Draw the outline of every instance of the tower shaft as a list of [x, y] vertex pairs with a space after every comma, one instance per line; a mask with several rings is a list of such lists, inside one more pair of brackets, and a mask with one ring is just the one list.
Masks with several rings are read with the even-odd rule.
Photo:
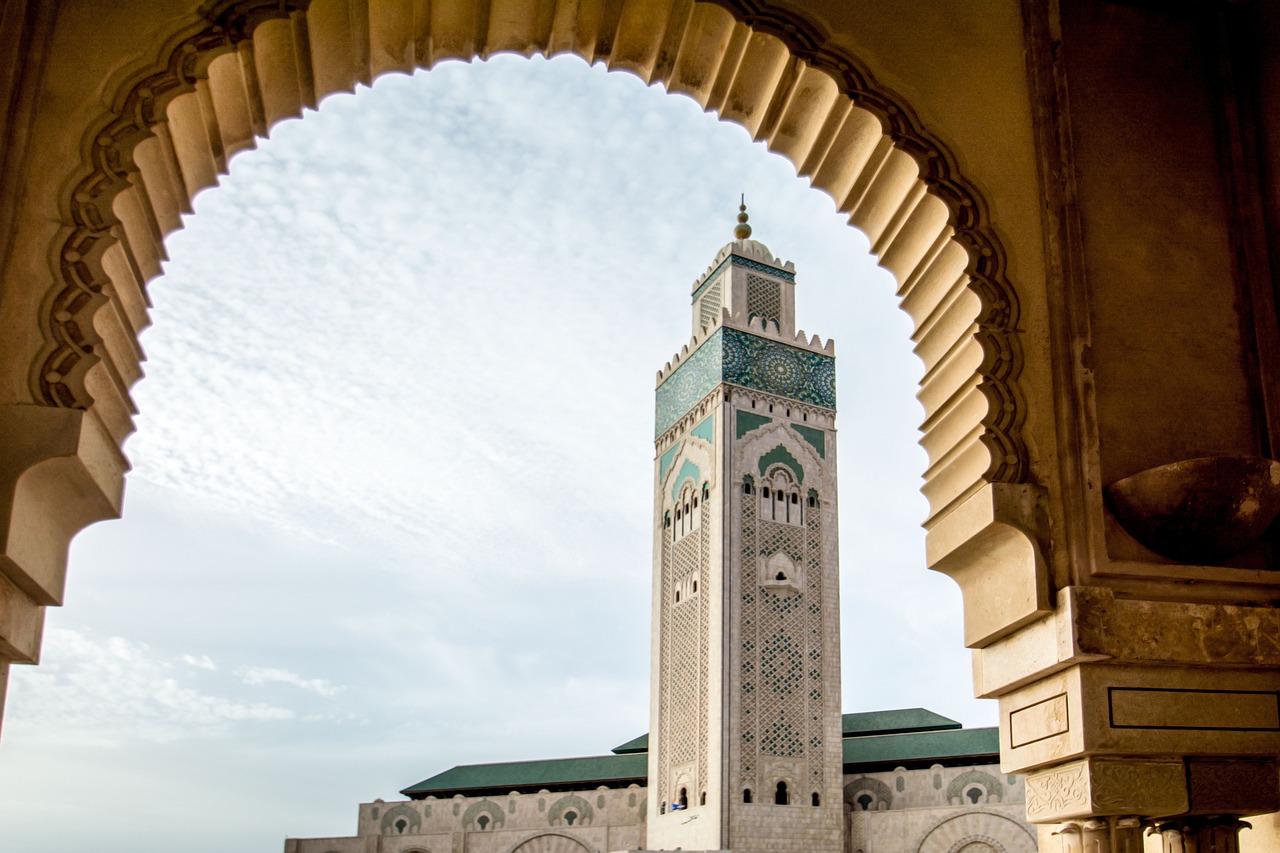
[[[737, 240], [726, 246], [694, 288], [694, 339], [658, 377], [656, 425], [654, 563], [648, 845], [651, 849], [763, 851], [840, 851], [842, 831], [834, 348], [794, 334], [794, 271], [754, 240]], [[720, 302], [708, 309], [709, 293]]]

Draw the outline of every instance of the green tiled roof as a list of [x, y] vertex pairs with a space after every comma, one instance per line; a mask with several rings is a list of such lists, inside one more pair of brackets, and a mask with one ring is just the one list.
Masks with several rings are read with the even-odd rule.
[[998, 760], [999, 746], [999, 729], [987, 728], [937, 730], [933, 731], [845, 738], [843, 742], [843, 763], [867, 770], [905, 766], [956, 763], [957, 759], [970, 759], [983, 758], [989, 761]]
[[[961, 723], [922, 708], [843, 714], [843, 763], [864, 770], [956, 763], [964, 759], [982, 759], [982, 764], [996, 761], [1000, 750], [997, 728], [963, 729]], [[601, 786], [620, 787], [633, 783], [646, 785], [648, 733], [613, 748], [611, 755], [457, 766], [400, 791], [414, 800], [431, 796], [450, 797], [456, 794], [503, 794], [513, 791], [529, 792]]]
[[566, 785], [595, 787], [604, 784], [624, 784], [632, 782], [643, 785], [647, 776], [647, 754], [628, 754], [457, 766], [402, 790], [401, 794], [414, 799], [422, 799], [429, 795], [453, 795], [459, 793], [490, 791], [505, 793], [514, 790], [530, 792], [544, 788], [551, 789]]
[[963, 728], [961, 723], [923, 708], [912, 708], [881, 711], [851, 713], [842, 715], [842, 728], [844, 737], [859, 737], [864, 735], [915, 732]]
[[648, 752], [648, 734], [646, 733], [618, 746], [614, 747], [611, 751], [616, 754], [626, 754]]

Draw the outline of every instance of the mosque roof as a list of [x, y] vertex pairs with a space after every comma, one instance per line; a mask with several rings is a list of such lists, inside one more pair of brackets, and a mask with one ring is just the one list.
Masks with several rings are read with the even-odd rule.
[[939, 730], [962, 729], [963, 725], [959, 722], [923, 708], [902, 709], [851, 713], [842, 715], [843, 737], [847, 738], [878, 734], [884, 735], [891, 734]]
[[[843, 760], [846, 772], [968, 763], [993, 763], [1000, 749], [997, 728], [964, 729], [961, 723], [923, 708], [915, 708], [843, 714]], [[519, 792], [578, 790], [603, 786], [615, 788], [647, 783], [648, 733], [613, 748], [610, 755], [456, 766], [400, 791], [412, 799]]]
[[644, 786], [647, 776], [647, 753], [642, 753], [496, 763], [457, 766], [402, 790], [402, 794], [412, 799], [423, 799], [428, 796], [452, 797], [457, 794], [470, 795], [516, 791], [531, 793], [540, 790], [560, 790], [599, 786], [622, 787], [632, 783]]
[[997, 727], [967, 729], [943, 729], [931, 731], [857, 737], [846, 737], [843, 741], [843, 761], [846, 772], [886, 770], [901, 766], [909, 769], [939, 764], [946, 766], [970, 763], [994, 763], [999, 754], [999, 731]]

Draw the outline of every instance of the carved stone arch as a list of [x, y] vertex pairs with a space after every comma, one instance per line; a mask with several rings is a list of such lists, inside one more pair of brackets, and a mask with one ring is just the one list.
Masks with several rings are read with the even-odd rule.
[[989, 811], [971, 810], [940, 821], [926, 831], [916, 849], [916, 853], [957, 853], [970, 843], [980, 842], [992, 847], [999, 853], [1035, 853], [1037, 848], [1035, 836], [1024, 826], [1009, 817]]
[[513, 846], [508, 853], [593, 853], [592, 848], [571, 836], [563, 833], [545, 832], [527, 838]]
[[[461, 816], [461, 825], [464, 831], [482, 829], [489, 830], [501, 828], [505, 821], [505, 813], [498, 805], [487, 799], [483, 799], [471, 804]], [[483, 815], [489, 819], [486, 826], [481, 827], [479, 820]]]
[[[569, 825], [590, 825], [594, 817], [594, 811], [592, 807], [586, 800], [579, 796], [571, 794], [558, 799], [548, 810], [548, 824], [552, 826]], [[575, 812], [578, 818], [573, 824], [568, 824], [565, 820], [566, 812]]]
[[954, 798], [961, 798], [962, 805], [964, 803], [965, 793], [971, 785], [976, 785], [982, 788], [988, 797], [994, 796], [997, 801], [1002, 801], [1004, 794], [1003, 784], [995, 776], [980, 770], [970, 770], [954, 778], [947, 787], [946, 798], [948, 802], [952, 802]]
[[660, 492], [664, 506], [673, 504], [684, 479], [685, 463], [690, 463], [698, 469], [700, 480], [695, 486], [701, 486], [702, 482], [715, 483], [715, 465], [712, 445], [699, 437], [689, 436], [684, 439], [678, 451], [673, 455], [668, 468], [659, 485]]
[[[382, 834], [417, 834], [421, 832], [422, 817], [416, 808], [406, 803], [402, 803], [391, 807], [384, 812], [380, 821], [380, 829]], [[404, 822], [403, 828], [400, 824], [400, 820]]]
[[844, 786], [843, 798], [845, 803], [857, 809], [859, 796], [865, 793], [871, 795], [873, 799], [873, 804], [884, 803], [886, 808], [892, 807], [893, 793], [887, 784], [877, 778], [864, 776], [851, 781]]
[[781, 445], [802, 466], [804, 477], [800, 486], [817, 489], [820, 495], [830, 495], [833, 484], [831, 474], [825, 463], [810, 444], [781, 422], [773, 422], [762, 426], [750, 433], [734, 447], [735, 469], [754, 474], [758, 473], [754, 466], [759, 459], [775, 447]]
[[[706, 110], [741, 125], [833, 198], [898, 282], [925, 365], [926, 492], [932, 521], [991, 483], [1028, 483], [1028, 451], [1020, 433], [1025, 416], [1018, 296], [1006, 276], [1006, 258], [980, 193], [957, 170], [956, 159], [901, 98], [876, 81], [864, 65], [803, 15], [750, 0], [619, 0], [612, 15], [592, 15], [571, 4], [564, 15], [490, 9], [496, 0], [437, 0], [427, 19], [415, 19], [398, 0], [213, 0], [190, 3], [191, 12], [161, 20], [140, 20], [139, 29], [155, 34], [149, 54], [126, 69], [109, 69], [98, 118], [83, 122], [79, 156], [41, 164], [66, 175], [58, 236], [50, 243], [50, 279], [32, 276], [15, 304], [29, 304], [43, 347], [20, 354], [33, 408], [92, 411], [94, 437], [81, 443], [66, 468], [91, 470], [89, 490], [72, 485], [57, 517], [21, 502], [48, 500], [48, 493], [15, 495], [6, 510], [12, 530], [35, 518], [40, 552], [4, 553], [6, 572], [26, 593], [34, 625], [41, 607], [60, 601], [68, 541], [83, 525], [116, 513], [124, 468], [122, 445], [134, 428], [131, 388], [141, 375], [137, 336], [147, 324], [145, 285], [162, 272], [164, 236], [178, 228], [196, 192], [215, 184], [230, 159], [277, 123], [385, 73], [410, 73], [448, 59], [483, 59], [500, 52], [550, 55], [569, 52], [689, 96]], [[958, 322], [928, 323], [932, 305], [957, 305]], [[6, 430], [30, 431], [22, 413], [4, 412]], [[9, 493], [25, 470], [0, 472]], [[27, 454], [38, 461], [58, 455], [41, 445]], [[949, 531], [950, 543], [980, 532]], [[18, 657], [32, 662], [37, 654], [19, 648]]]

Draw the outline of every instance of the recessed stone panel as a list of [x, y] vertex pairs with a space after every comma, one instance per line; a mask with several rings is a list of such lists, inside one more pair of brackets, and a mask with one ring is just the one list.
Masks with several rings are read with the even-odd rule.
[[1280, 695], [1274, 692], [1188, 690], [1111, 687], [1109, 691], [1111, 726], [1117, 728], [1190, 729], [1232, 731], [1280, 731]]
[[1016, 748], [1069, 731], [1068, 700], [1064, 692], [1011, 713], [1009, 718], [1011, 747]]

